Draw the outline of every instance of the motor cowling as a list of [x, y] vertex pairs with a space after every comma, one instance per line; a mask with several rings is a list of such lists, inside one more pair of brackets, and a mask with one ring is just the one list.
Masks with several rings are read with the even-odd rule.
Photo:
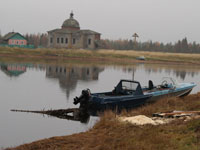
[[87, 107], [88, 107], [89, 101], [91, 94], [90, 90], [88, 89], [84, 89], [86, 90], [82, 90], [82, 92], [80, 96], [79, 97], [75, 97], [74, 100], [73, 104], [74, 103], [76, 106], [79, 102], [80, 104], [80, 108]]

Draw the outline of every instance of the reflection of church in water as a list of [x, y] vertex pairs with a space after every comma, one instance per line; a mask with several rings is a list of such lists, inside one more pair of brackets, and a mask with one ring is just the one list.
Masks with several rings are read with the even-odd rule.
[[99, 73], [103, 71], [105, 69], [95, 66], [82, 66], [84, 67], [76, 66], [59, 66], [49, 65], [51, 66], [47, 66], [46, 71], [46, 77], [51, 78], [55, 78], [59, 79], [59, 83], [61, 87], [61, 88], [66, 89], [67, 98], [69, 98], [70, 92], [71, 91], [73, 91], [76, 87], [78, 80], [89, 81], [90, 81], [98, 80]]

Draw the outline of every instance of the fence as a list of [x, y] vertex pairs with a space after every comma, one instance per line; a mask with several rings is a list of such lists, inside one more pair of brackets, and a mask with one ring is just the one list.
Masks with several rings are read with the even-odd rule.
[[16, 47], [23, 48], [34, 49], [36, 47], [33, 45], [12, 45], [4, 44], [0, 44], [0, 47]]

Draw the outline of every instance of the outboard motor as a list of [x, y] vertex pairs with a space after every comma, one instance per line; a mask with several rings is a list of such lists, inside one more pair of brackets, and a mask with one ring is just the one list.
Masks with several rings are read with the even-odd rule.
[[78, 108], [82, 108], [87, 109], [89, 104], [89, 100], [91, 95], [91, 93], [89, 89], [84, 89], [86, 90], [82, 90], [82, 94], [78, 97], [75, 97], [74, 99], [74, 103], [76, 106], [79, 102], [80, 103], [80, 107]]

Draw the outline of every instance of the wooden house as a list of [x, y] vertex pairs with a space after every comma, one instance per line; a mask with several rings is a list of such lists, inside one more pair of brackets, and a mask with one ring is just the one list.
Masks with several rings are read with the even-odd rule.
[[4, 36], [3, 39], [2, 38], [4, 44], [13, 45], [26, 46], [27, 44], [27, 39], [19, 33], [17, 32], [10, 32]]

